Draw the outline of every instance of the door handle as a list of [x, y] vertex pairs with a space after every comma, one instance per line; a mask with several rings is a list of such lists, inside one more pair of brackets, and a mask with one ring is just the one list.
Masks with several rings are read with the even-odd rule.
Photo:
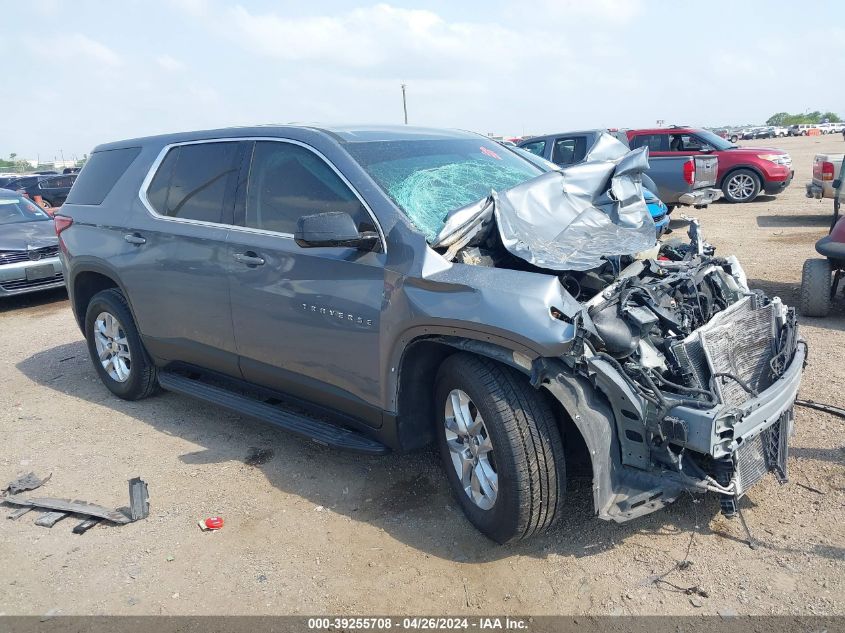
[[264, 258], [260, 257], [255, 253], [251, 251], [247, 251], [246, 253], [238, 253], [234, 254], [234, 259], [239, 262], [247, 265], [253, 267], [263, 265], [265, 262]]
[[124, 236], [124, 240], [129, 243], [135, 245], [142, 245], [146, 243], [146, 239], [136, 232], [132, 234], [127, 234]]

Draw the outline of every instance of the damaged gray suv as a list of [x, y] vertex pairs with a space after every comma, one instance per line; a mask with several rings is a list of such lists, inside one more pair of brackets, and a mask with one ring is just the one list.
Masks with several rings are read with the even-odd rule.
[[594, 511], [599, 518], [621, 522], [655, 511], [687, 491], [720, 494], [724, 512], [735, 512], [737, 499], [769, 471], [784, 481], [793, 407], [806, 355], [792, 308], [751, 289], [736, 258], [716, 256], [692, 222], [689, 242], [660, 246], [642, 194], [640, 175], [648, 167], [646, 150], [611, 149], [599, 160], [548, 172], [511, 150], [476, 134], [408, 127], [330, 128], [275, 126], [195, 132], [117, 142], [95, 148], [55, 222], [73, 310], [104, 385], [122, 399], [141, 399], [161, 387], [267, 421], [325, 445], [368, 454], [414, 450], [433, 442], [438, 446], [448, 480], [467, 517], [481, 532], [501, 543], [547, 530], [565, 511], [566, 459], [582, 452], [592, 466]]

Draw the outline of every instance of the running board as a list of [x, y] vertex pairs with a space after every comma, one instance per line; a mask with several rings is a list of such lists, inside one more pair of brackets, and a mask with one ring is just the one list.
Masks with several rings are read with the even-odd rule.
[[269, 404], [172, 372], [159, 372], [158, 379], [162, 388], [220, 406], [236, 413], [255, 418], [274, 425], [318, 443], [343, 450], [364, 454], [379, 455], [387, 454], [389, 450], [386, 446], [359, 433], [302, 415], [286, 411], [278, 406]]

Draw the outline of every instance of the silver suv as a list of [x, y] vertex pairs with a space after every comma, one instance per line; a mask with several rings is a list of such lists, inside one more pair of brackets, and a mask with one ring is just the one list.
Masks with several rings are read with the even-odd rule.
[[642, 193], [641, 174], [648, 167], [646, 147], [632, 152], [610, 143], [598, 159], [557, 171], [544, 169], [509, 148], [472, 133], [407, 127], [323, 128], [289, 126], [225, 129], [129, 140], [96, 147], [55, 221], [72, 305], [98, 374], [114, 395], [135, 401], [163, 387], [272, 423], [323, 444], [374, 455], [436, 444], [455, 497], [474, 526], [499, 543], [524, 538], [548, 528], [565, 512], [566, 459], [581, 452], [592, 466], [594, 512], [601, 519], [623, 522], [656, 510], [688, 491], [717, 493], [730, 514], [738, 498], [770, 470], [785, 481], [788, 436], [806, 352], [791, 308], [750, 289], [735, 258], [717, 257], [692, 223], [690, 244], [659, 245]]

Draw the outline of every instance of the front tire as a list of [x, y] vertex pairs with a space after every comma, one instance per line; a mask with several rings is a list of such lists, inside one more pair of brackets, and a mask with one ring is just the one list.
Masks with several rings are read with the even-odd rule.
[[118, 397], [128, 400], [138, 400], [151, 395], [158, 387], [156, 370], [143, 346], [126, 299], [120, 290], [112, 288], [99, 292], [90, 300], [85, 317], [85, 335], [90, 356], [97, 372], [106, 387]]
[[802, 281], [800, 291], [800, 312], [803, 316], [818, 317], [824, 317], [829, 314], [831, 306], [832, 271], [829, 259], [810, 259], [805, 261], [802, 272]]
[[722, 185], [722, 189], [725, 199], [732, 203], [744, 203], [753, 201], [760, 192], [762, 184], [759, 176], [753, 171], [746, 169], [738, 169], [727, 176]]
[[441, 457], [452, 491], [470, 522], [486, 536], [500, 543], [523, 539], [547, 529], [558, 520], [565, 490], [565, 462], [562, 441], [552, 409], [539, 392], [531, 388], [524, 376], [513, 369], [470, 354], [459, 353], [448, 358], [439, 369], [435, 385], [436, 434]]

